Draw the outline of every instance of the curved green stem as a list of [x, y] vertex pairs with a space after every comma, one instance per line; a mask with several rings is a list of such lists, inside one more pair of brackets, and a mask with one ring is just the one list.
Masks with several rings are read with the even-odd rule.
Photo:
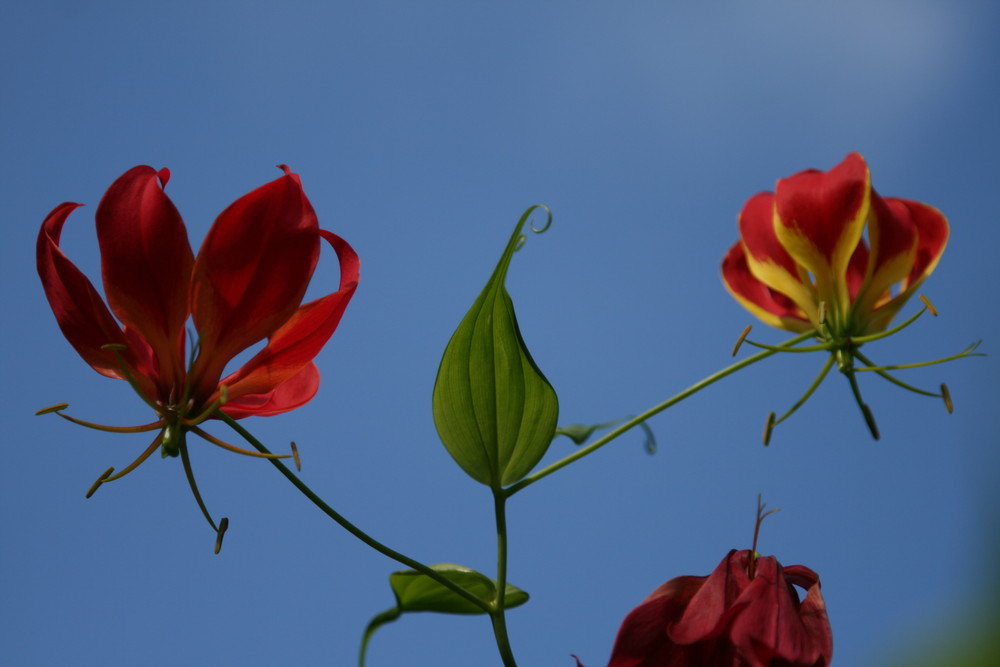
[[505, 511], [506, 496], [501, 489], [494, 489], [494, 502], [496, 522], [498, 558], [496, 585], [496, 593], [490, 614], [498, 649], [505, 667], [517, 667], [510, 644], [506, 626], [505, 613], [505, 601], [507, 570], [507, 531]]
[[[268, 460], [298, 489], [323, 512], [351, 534], [378, 552], [429, 577], [487, 612], [492, 613], [491, 605], [422, 563], [392, 549], [374, 539], [337, 512], [318, 496], [279, 459], [269, 458]], [[220, 411], [215, 414], [262, 454], [272, 454], [269, 450], [235, 420]]]
[[521, 480], [503, 490], [504, 495], [508, 497], [530, 485], [595, 451], [636, 426], [691, 395], [739, 370], [780, 352], [788, 351], [791, 346], [815, 336], [815, 331], [810, 331], [790, 339], [780, 346], [770, 348], [731, 365], [707, 377], [668, 399], [627, 421], [601, 438]]

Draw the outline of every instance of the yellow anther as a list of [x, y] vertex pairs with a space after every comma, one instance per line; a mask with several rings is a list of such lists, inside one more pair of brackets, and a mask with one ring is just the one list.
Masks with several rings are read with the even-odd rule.
[[293, 457], [296, 467], [297, 471], [301, 472], [301, 463], [299, 453], [295, 442], [291, 440], [291, 448]]
[[821, 325], [826, 323], [827, 315], [827, 307], [825, 301], [820, 301], [819, 305], [818, 314], [818, 320]]
[[753, 325], [747, 325], [739, 337], [734, 346], [732, 350], [732, 356], [735, 357], [742, 344], [751, 330]]
[[924, 304], [927, 309], [935, 318], [938, 314], [935, 308], [928, 298], [921, 294], [919, 298]]
[[950, 415], [953, 411], [953, 403], [948, 389], [945, 383], [941, 383], [940, 387], [941, 395], [945, 405], [947, 411]]
[[36, 415], [42, 415], [61, 411], [69, 407], [69, 403], [61, 403], [48, 407], [44, 408], [35, 412]]
[[763, 442], [764, 446], [768, 446], [771, 438], [773, 428], [775, 424], [776, 415], [772, 410], [768, 415], [763, 437]]
[[93, 484], [85, 494], [85, 498], [90, 498], [96, 491], [114, 471], [114, 467], [109, 467]]

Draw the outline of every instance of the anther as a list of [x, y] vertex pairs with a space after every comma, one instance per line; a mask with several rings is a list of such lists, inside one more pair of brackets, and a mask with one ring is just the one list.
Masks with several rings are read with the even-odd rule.
[[827, 317], [827, 307], [825, 301], [820, 301], [819, 305], [818, 320], [821, 325], [826, 323]]
[[291, 440], [291, 449], [296, 468], [298, 472], [301, 472], [301, 463], [299, 453], [295, 442]]
[[776, 417], [775, 413], [772, 410], [768, 415], [763, 437], [763, 442], [764, 446], [768, 446], [771, 438], [773, 428], [774, 428]]
[[869, 406], [865, 403], [860, 403], [860, 407], [862, 411], [864, 418], [874, 440], [879, 440], [880, 438], [879, 431], [872, 412]]
[[934, 316], [938, 316], [936, 309], [933, 305], [928, 298], [921, 294], [919, 298], [924, 304], [928, 311]]
[[950, 393], [945, 383], [941, 383], [940, 387], [941, 395], [945, 405], [946, 409], [949, 414], [953, 414], [953, 403], [951, 398]]
[[85, 498], [90, 498], [96, 491], [114, 471], [114, 467], [109, 467], [93, 484], [85, 494]]
[[747, 325], [739, 337], [734, 346], [732, 350], [732, 356], [735, 357], [738, 351], [752, 328], [752, 325]]
[[214, 554], [219, 554], [220, 552], [224, 535], [228, 528], [229, 521], [227, 517], [223, 517], [220, 521], [219, 524], [216, 541], [214, 549]]
[[47, 407], [40, 410], [36, 411], [35, 415], [37, 416], [61, 411], [69, 407], [69, 403], [61, 403]]
[[111, 343], [100, 346], [102, 350], [115, 351], [122, 351], [127, 350], [127, 346], [125, 344], [117, 343]]

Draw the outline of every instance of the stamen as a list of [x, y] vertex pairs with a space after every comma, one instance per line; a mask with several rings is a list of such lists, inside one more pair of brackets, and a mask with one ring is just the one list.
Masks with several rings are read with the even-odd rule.
[[819, 305], [818, 314], [818, 321], [821, 325], [825, 325], [827, 321], [827, 307], [825, 301], [820, 301]]
[[38, 416], [55, 412], [58, 412], [65, 409], [69, 407], [69, 403], [61, 403], [36, 411], [35, 415]]
[[253, 457], [271, 459], [277, 459], [292, 458], [293, 454], [283, 455], [269, 453], [267, 454], [240, 448], [225, 442], [215, 437], [196, 426], [194, 426], [189, 429], [209, 442], [229, 451], [240, 454]]
[[142, 464], [160, 445], [163, 438], [163, 432], [161, 431], [146, 450], [135, 460], [123, 470], [110, 477], [107, 477], [101, 481], [103, 482], [113, 481], [124, 476]]
[[109, 467], [92, 485], [86, 493], [85, 498], [90, 498], [103, 483], [104, 483], [114, 470], [114, 467]]
[[945, 404], [946, 409], [949, 414], [953, 414], [953, 405], [950, 393], [945, 383], [941, 383], [940, 388], [941, 392], [941, 396]]
[[732, 356], [735, 357], [742, 344], [751, 330], [753, 325], [747, 325], [739, 337], [734, 346], [732, 350]]
[[221, 548], [224, 535], [228, 528], [229, 522], [228, 517], [224, 517], [220, 520], [214, 551], [216, 555], [220, 553]]
[[763, 438], [763, 442], [764, 446], [768, 446], [770, 442], [772, 431], [775, 424], [775, 414], [772, 410], [768, 415], [767, 421], [765, 427]]
[[228, 387], [224, 384], [220, 386], [220, 396], [208, 406], [203, 412], [193, 419], [183, 419], [182, 423], [189, 426], [194, 426], [208, 419], [215, 411], [228, 402]]
[[833, 366], [835, 359], [835, 355], [830, 354], [820, 372], [798, 401], [785, 413], [781, 417], [774, 421], [772, 426], [776, 426], [786, 420], [794, 413], [808, 400], [823, 381]]
[[185, 473], [187, 480], [199, 507], [204, 516], [210, 525], [217, 534], [217, 545], [221, 548], [218, 535], [220, 529], [215, 523], [211, 517], [203, 501], [194, 478], [187, 447], [185, 442], [180, 443], [180, 452]]
[[162, 407], [146, 395], [129, 369], [120, 352], [128, 348], [122, 344], [107, 344], [100, 347], [106, 350], [112, 351], [119, 366], [126, 380], [133, 389], [140, 397], [145, 402], [158, 414], [162, 411]]
[[116, 433], [135, 433], [151, 431], [163, 428], [165, 424], [164, 420], [142, 425], [129, 427], [121, 427], [102, 425], [85, 421], [65, 414], [61, 412], [55, 412], [59, 417], [76, 424], [100, 431]]
[[301, 463], [299, 453], [295, 442], [291, 440], [291, 445], [292, 455], [298, 472], [301, 472]]
[[924, 304], [929, 312], [936, 317], [938, 316], [936, 309], [933, 305], [928, 298], [921, 294], [917, 296]]

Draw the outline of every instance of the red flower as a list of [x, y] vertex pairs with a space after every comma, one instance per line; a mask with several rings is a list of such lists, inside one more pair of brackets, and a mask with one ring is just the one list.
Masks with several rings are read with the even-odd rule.
[[[127, 380], [158, 415], [158, 421], [140, 427], [104, 428], [116, 431], [159, 431], [159, 435], [139, 459], [115, 478], [134, 468], [161, 445], [165, 454], [187, 457], [184, 436], [190, 430], [221, 446], [228, 446], [197, 427], [218, 410], [233, 418], [283, 413], [307, 403], [318, 390], [319, 374], [313, 360], [334, 331], [358, 284], [359, 260], [352, 248], [341, 238], [318, 227], [317, 218], [297, 175], [282, 165], [285, 175], [241, 197], [220, 214], [194, 257], [182, 219], [163, 189], [170, 172], [138, 165], [112, 183], [95, 212], [106, 303], [83, 273], [63, 254], [58, 241], [67, 216], [80, 204], [64, 203], [54, 209], [44, 221], [37, 242], [37, 264], [43, 287], [63, 334], [87, 363], [104, 376]], [[321, 238], [331, 244], [340, 261], [340, 290], [301, 305], [320, 253]], [[241, 367], [223, 378], [227, 364], [239, 353], [266, 338], [268, 343]], [[184, 329], [192, 317], [197, 339], [189, 342]]]
[[[626, 617], [619, 631], [608, 667], [827, 667], [832, 657], [832, 637], [818, 576], [805, 566], [784, 567], [773, 557], [752, 557], [752, 550], [732, 550], [709, 577], [684, 576], [671, 579], [657, 589]], [[805, 598], [800, 601], [794, 586], [806, 589]]]
[[721, 267], [726, 287], [741, 304], [766, 323], [793, 332], [817, 331], [837, 339], [881, 332], [937, 264], [948, 240], [949, 226], [943, 214], [932, 206], [911, 200], [881, 197], [872, 187], [868, 168], [861, 154], [852, 153], [830, 171], [807, 170], [778, 181], [775, 192], [761, 192], [746, 202], [739, 216], [740, 240], [728, 252]]

